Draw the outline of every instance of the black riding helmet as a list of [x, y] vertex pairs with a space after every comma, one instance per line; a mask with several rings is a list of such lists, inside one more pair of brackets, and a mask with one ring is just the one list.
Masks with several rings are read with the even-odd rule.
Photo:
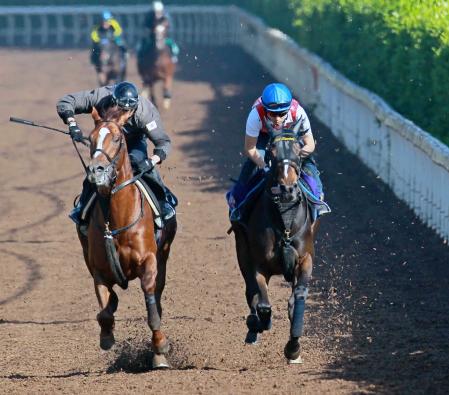
[[135, 85], [129, 82], [125, 81], [117, 84], [114, 89], [112, 97], [113, 97], [113, 103], [119, 107], [126, 110], [135, 109], [137, 108], [139, 98], [137, 89]]

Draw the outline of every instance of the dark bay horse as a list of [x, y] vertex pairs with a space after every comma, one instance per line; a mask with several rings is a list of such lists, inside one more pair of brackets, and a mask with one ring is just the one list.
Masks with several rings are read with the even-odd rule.
[[142, 80], [143, 86], [142, 96], [147, 97], [149, 96], [152, 102], [156, 104], [156, 99], [154, 90], [154, 86], [157, 81], [163, 81], [163, 106], [166, 110], [170, 107], [174, 74], [176, 69], [176, 65], [172, 60], [172, 56], [166, 43], [167, 33], [167, 27], [163, 24], [157, 24], [149, 37], [142, 40], [140, 48], [138, 52], [137, 67]]
[[288, 313], [290, 321], [290, 336], [283, 353], [290, 363], [301, 363], [299, 339], [303, 330], [304, 311], [312, 269], [312, 263], [314, 255], [314, 236], [316, 223], [312, 224], [311, 214], [304, 193], [298, 185], [302, 162], [298, 140], [295, 132], [285, 130], [273, 137], [268, 152], [270, 159], [270, 170], [267, 175], [265, 186], [250, 215], [246, 227], [239, 225], [233, 225], [236, 241], [237, 258], [246, 286], [246, 297], [250, 312], [247, 318], [248, 333], [246, 339], [247, 343], [257, 343], [259, 334], [271, 328], [271, 306], [268, 295], [268, 282], [273, 275], [283, 275], [286, 280], [292, 283], [292, 292], [288, 302]]
[[95, 290], [100, 309], [97, 319], [101, 328], [100, 337], [100, 347], [105, 350], [111, 349], [115, 341], [113, 332], [114, 326], [114, 314], [118, 306], [118, 298], [112, 287], [117, 284], [126, 290], [129, 281], [139, 278], [145, 301], [148, 318], [148, 324], [152, 332], [153, 368], [169, 367], [165, 356], [169, 350], [169, 343], [161, 328], [161, 296], [165, 285], [166, 265], [172, 243], [176, 233], [176, 217], [171, 217], [156, 242], [152, 210], [145, 201], [142, 192], [132, 180], [133, 175], [124, 134], [122, 128], [128, 117], [122, 110], [113, 107], [101, 119], [94, 107], [92, 114], [96, 126], [90, 135], [91, 147], [90, 151], [91, 157], [88, 167], [88, 180], [95, 185], [98, 194], [91, 215], [86, 237], [78, 230], [78, 234], [83, 250], [85, 261], [94, 281]]
[[121, 48], [116, 44], [112, 35], [107, 36], [102, 38], [101, 39], [98, 45], [98, 62], [96, 66], [98, 82], [100, 86], [110, 85], [116, 83], [118, 83], [124, 80], [126, 75], [127, 60]]

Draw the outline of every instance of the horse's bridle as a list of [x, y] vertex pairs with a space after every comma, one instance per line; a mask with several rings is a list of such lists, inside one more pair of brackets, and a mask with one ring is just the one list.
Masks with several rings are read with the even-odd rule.
[[[294, 200], [287, 202], [282, 202], [281, 197], [283, 193], [287, 192], [285, 185], [280, 185], [269, 190], [269, 195], [270, 199], [277, 208], [280, 217], [279, 219], [281, 227], [279, 234], [279, 240], [281, 247], [286, 247], [291, 245], [295, 236], [299, 231], [300, 227], [294, 229], [294, 225], [298, 209], [304, 200], [304, 195], [297, 182], [292, 186], [293, 190], [289, 193], [297, 192]], [[272, 165], [271, 172], [275, 169], [279, 170], [286, 165], [293, 167], [299, 179], [301, 173], [302, 159], [300, 155], [294, 152], [292, 147], [292, 152], [287, 153], [285, 145], [276, 146], [276, 155], [271, 157]], [[271, 148], [275, 144], [282, 141], [288, 141], [293, 143], [297, 141], [297, 137], [295, 133], [281, 133], [271, 138], [270, 145]], [[277, 156], [283, 158], [278, 161]], [[308, 210], [306, 210], [306, 219], [308, 215]], [[273, 172], [272, 176], [274, 179], [275, 175]]]
[[116, 175], [116, 166], [118, 161], [120, 157], [121, 152], [124, 147], [124, 139], [123, 128], [117, 122], [110, 120], [105, 120], [100, 123], [112, 123], [116, 125], [121, 131], [120, 135], [120, 139], [119, 146], [116, 152], [112, 158], [108, 155], [104, 149], [100, 148], [96, 148], [91, 154], [91, 158], [98, 152], [102, 153], [105, 156], [109, 163], [102, 171], [108, 174], [110, 172], [114, 174], [113, 178], [111, 179], [112, 183], [115, 183]]
[[[272, 137], [269, 146], [272, 147], [276, 145], [276, 156], [271, 154], [272, 167], [270, 168], [280, 171], [280, 167], [291, 166], [295, 171], [298, 178], [300, 175], [302, 164], [302, 158], [292, 150], [292, 152], [287, 153], [285, 145], [277, 146], [277, 143], [282, 142], [297, 142], [297, 138], [295, 134], [291, 133], [281, 133], [277, 135]], [[272, 195], [280, 195], [284, 192], [286, 187], [283, 185], [279, 185], [277, 189], [272, 190]], [[295, 189], [300, 189], [296, 182], [292, 187]], [[272, 175], [273, 179], [275, 177], [275, 173], [273, 171]], [[282, 159], [276, 159], [279, 155]], [[299, 195], [299, 199], [301, 199], [301, 195]]]
[[[136, 219], [126, 226], [113, 230], [109, 230], [109, 206], [108, 202], [110, 197], [117, 192], [125, 187], [134, 183], [142, 174], [142, 173], [137, 176], [133, 177], [129, 180], [127, 180], [111, 189], [109, 198], [101, 198], [101, 194], [99, 200], [105, 221], [105, 237], [110, 239], [114, 236], [132, 227], [140, 221], [144, 214], [144, 200], [141, 192], [139, 188], [141, 203], [140, 213]], [[118, 161], [120, 157], [121, 152], [125, 146], [124, 141], [125, 140], [123, 131], [123, 127], [116, 122], [111, 120], [104, 120], [100, 123], [114, 123], [120, 130], [120, 143], [117, 151], [112, 158], [101, 148], [96, 148], [91, 154], [92, 158], [96, 152], [101, 152], [109, 162], [103, 171], [106, 172], [113, 171], [113, 178], [111, 178], [111, 187], [115, 184], [117, 174], [116, 167]]]

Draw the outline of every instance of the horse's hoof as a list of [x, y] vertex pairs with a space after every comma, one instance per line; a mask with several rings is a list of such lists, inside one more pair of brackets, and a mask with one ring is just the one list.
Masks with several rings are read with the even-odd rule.
[[152, 369], [165, 369], [170, 368], [170, 366], [164, 354], [158, 354], [154, 353], [153, 355], [152, 364]]
[[245, 339], [245, 343], [248, 344], [253, 345], [257, 345], [259, 341], [259, 336], [258, 332], [256, 332], [248, 331], [248, 332]]
[[115, 339], [113, 334], [109, 335], [100, 335], [100, 348], [105, 351], [110, 350], [115, 343]]
[[289, 360], [294, 361], [300, 358], [300, 345], [298, 340], [294, 340], [289, 340], [286, 345], [284, 349], [284, 356]]
[[166, 111], [167, 110], [169, 109], [171, 104], [171, 100], [166, 98], [166, 99], [163, 100], [163, 107]]
[[302, 358], [300, 357], [302, 356], [298, 356], [298, 358], [294, 359], [290, 359], [288, 360], [288, 364], [302, 364], [303, 362]]

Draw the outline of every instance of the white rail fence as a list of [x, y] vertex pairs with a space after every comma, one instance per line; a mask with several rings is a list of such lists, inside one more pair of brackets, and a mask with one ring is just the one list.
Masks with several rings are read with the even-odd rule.
[[[277, 30], [268, 28], [261, 20], [235, 7], [173, 7], [169, 7], [173, 22], [173, 37], [182, 44], [205, 45], [237, 44], [241, 46], [271, 72], [275, 78], [288, 84], [303, 103], [313, 108], [316, 116], [331, 129], [340, 141], [388, 184], [397, 196], [408, 204], [416, 214], [445, 240], [449, 239], [449, 148], [391, 109], [382, 99], [370, 92], [357, 86], [337, 72], [320, 58], [297, 45], [287, 36]], [[48, 46], [52, 47], [73, 46], [81, 47], [89, 45], [89, 33], [104, 7], [0, 7], [0, 45], [13, 46]], [[143, 6], [109, 7], [123, 25], [128, 43], [136, 43], [140, 37], [144, 15], [150, 8]]]
[[[94, 25], [99, 22], [104, 8], [110, 10], [124, 28], [124, 37], [128, 44], [134, 47], [142, 36], [142, 28], [146, 13], [150, 11], [150, 6], [129, 5], [131, 6], [83, 6], [27, 7], [0, 7], [0, 46], [41, 47], [86, 47], [90, 45], [90, 33]], [[174, 38], [182, 44], [192, 44], [221, 45], [235, 42], [237, 21], [229, 7], [191, 7], [168, 6], [172, 20]]]

